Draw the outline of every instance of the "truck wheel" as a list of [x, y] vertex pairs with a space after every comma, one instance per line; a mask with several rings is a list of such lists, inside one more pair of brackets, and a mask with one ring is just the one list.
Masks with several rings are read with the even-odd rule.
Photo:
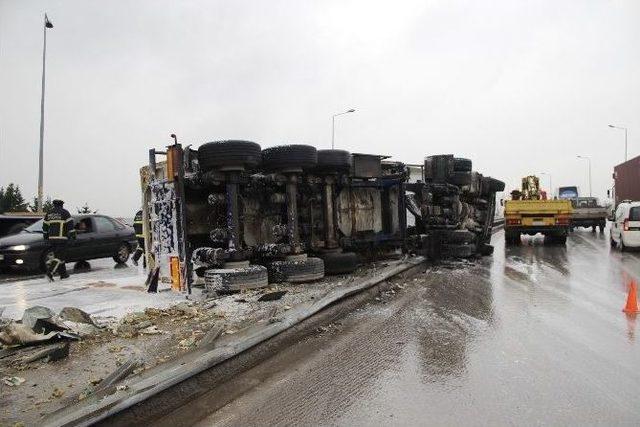
[[488, 194], [504, 191], [505, 185], [503, 181], [490, 177], [483, 177], [482, 184], [482, 193], [485, 195], [490, 195]]
[[612, 248], [616, 248], [617, 247], [617, 243], [614, 241], [612, 237], [610, 237], [610, 245]]
[[238, 291], [248, 289], [255, 289], [268, 286], [268, 273], [265, 267], [258, 265], [249, 265], [242, 267], [234, 268], [210, 269], [206, 270], [204, 274], [205, 289], [219, 293], [224, 293]]
[[353, 272], [358, 266], [359, 261], [357, 255], [352, 252], [337, 252], [333, 253], [323, 253], [318, 256], [324, 261], [324, 271], [326, 275], [345, 274]]
[[128, 245], [129, 244], [123, 243], [119, 246], [117, 253], [113, 256], [113, 260], [118, 264], [125, 264], [129, 258], [130, 254], [130, 249]]
[[443, 255], [455, 258], [468, 258], [474, 256], [476, 253], [476, 245], [458, 244], [443, 244], [442, 247], [443, 251]]
[[313, 168], [318, 164], [318, 155], [315, 147], [307, 145], [295, 144], [287, 145], [271, 147], [262, 150], [262, 163], [264, 168], [271, 171], [294, 170], [305, 170]]
[[505, 243], [508, 245], [516, 245], [521, 243], [520, 233], [514, 232], [510, 232], [506, 231], [505, 234]]
[[201, 170], [205, 172], [214, 169], [239, 170], [250, 169], [254, 169], [261, 163], [261, 148], [259, 144], [249, 141], [233, 140], [209, 142], [199, 147], [198, 152], [198, 160]]
[[494, 251], [494, 247], [491, 245], [487, 243], [482, 243], [479, 247], [479, 248], [478, 252], [483, 256], [488, 256], [492, 255]]
[[324, 277], [324, 264], [321, 258], [309, 257], [305, 255], [296, 255], [282, 261], [273, 261], [268, 265], [269, 281], [278, 283], [282, 282], [299, 283], [312, 281], [320, 279]]
[[596, 231], [596, 225], [592, 225], [591, 227], [591, 231], [595, 233]]
[[467, 244], [474, 243], [476, 239], [476, 235], [472, 232], [468, 230], [452, 230], [454, 231], [447, 232], [444, 237], [444, 242], [452, 244]]
[[565, 235], [552, 235], [548, 236], [545, 236], [546, 239], [548, 239], [549, 243], [560, 245], [564, 245], [566, 244], [567, 236]]
[[600, 233], [604, 233], [605, 227], [606, 227], [606, 223], [603, 222], [599, 224], [599, 231]]
[[348, 172], [351, 166], [351, 155], [348, 151], [342, 150], [317, 150], [317, 168], [319, 172]]
[[447, 180], [450, 183], [461, 187], [466, 186], [471, 184], [472, 178], [471, 172], [461, 171], [453, 171], [449, 176]]
[[470, 172], [472, 169], [472, 162], [470, 159], [462, 158], [454, 158], [453, 163], [453, 170], [457, 172]]

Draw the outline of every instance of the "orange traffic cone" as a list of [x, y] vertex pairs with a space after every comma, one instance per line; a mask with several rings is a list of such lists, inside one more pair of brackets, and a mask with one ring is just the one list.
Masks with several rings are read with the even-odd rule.
[[637, 297], [637, 286], [635, 282], [636, 281], [632, 281], [629, 291], [626, 305], [622, 312], [633, 314], [639, 313], [640, 311], [638, 308]]

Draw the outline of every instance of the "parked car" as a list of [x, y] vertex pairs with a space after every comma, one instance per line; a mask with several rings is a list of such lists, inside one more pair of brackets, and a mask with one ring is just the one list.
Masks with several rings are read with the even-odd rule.
[[[126, 263], [136, 244], [134, 229], [110, 217], [102, 215], [74, 215], [75, 228], [77, 232], [77, 237], [69, 241], [66, 257], [66, 262], [75, 262], [101, 258], [112, 257], [116, 263]], [[49, 243], [44, 239], [42, 230], [43, 220], [39, 220], [22, 231], [16, 234], [0, 238], [0, 269], [5, 270], [14, 267], [36, 270], [44, 270], [44, 262], [51, 250]]]
[[0, 237], [18, 233], [28, 226], [34, 223], [43, 217], [43, 214], [27, 212], [8, 212], [0, 215]]
[[635, 247], [640, 247], [640, 202], [622, 201], [618, 206], [615, 212], [615, 217], [611, 227], [610, 240], [612, 247], [618, 247], [623, 251], [627, 248]]

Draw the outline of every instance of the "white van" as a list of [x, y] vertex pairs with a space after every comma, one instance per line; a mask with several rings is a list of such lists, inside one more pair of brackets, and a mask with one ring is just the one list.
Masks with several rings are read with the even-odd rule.
[[625, 248], [636, 247], [640, 247], [640, 202], [624, 201], [619, 204], [615, 212], [615, 215], [610, 234], [610, 242], [612, 247], [620, 247], [624, 252]]

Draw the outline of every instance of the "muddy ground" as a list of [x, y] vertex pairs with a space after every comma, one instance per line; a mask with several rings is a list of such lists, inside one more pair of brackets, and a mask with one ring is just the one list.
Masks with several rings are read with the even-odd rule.
[[[43, 359], [29, 363], [24, 363], [25, 358], [39, 350], [40, 346], [0, 359], [0, 378], [16, 377], [25, 381], [18, 385], [10, 386], [4, 382], [0, 383], [0, 425], [38, 425], [46, 416], [63, 407], [83, 399], [100, 388], [100, 383], [119, 367], [132, 361], [140, 361], [139, 365], [131, 375], [171, 360], [197, 347], [211, 330], [224, 334], [232, 334], [246, 327], [259, 322], [277, 322], [280, 315], [298, 304], [316, 299], [336, 288], [349, 285], [363, 277], [373, 275], [380, 268], [387, 266], [389, 262], [379, 262], [360, 267], [355, 273], [347, 276], [332, 276], [316, 282], [296, 285], [286, 284], [274, 285], [268, 288], [208, 299], [200, 295], [196, 301], [184, 301], [167, 308], [148, 308], [143, 311], [132, 312], [121, 318], [93, 316], [93, 320], [102, 327], [99, 331], [78, 341], [70, 342], [69, 356], [61, 360], [48, 362]], [[261, 296], [276, 291], [287, 291], [280, 299], [275, 301], [257, 301]]]

